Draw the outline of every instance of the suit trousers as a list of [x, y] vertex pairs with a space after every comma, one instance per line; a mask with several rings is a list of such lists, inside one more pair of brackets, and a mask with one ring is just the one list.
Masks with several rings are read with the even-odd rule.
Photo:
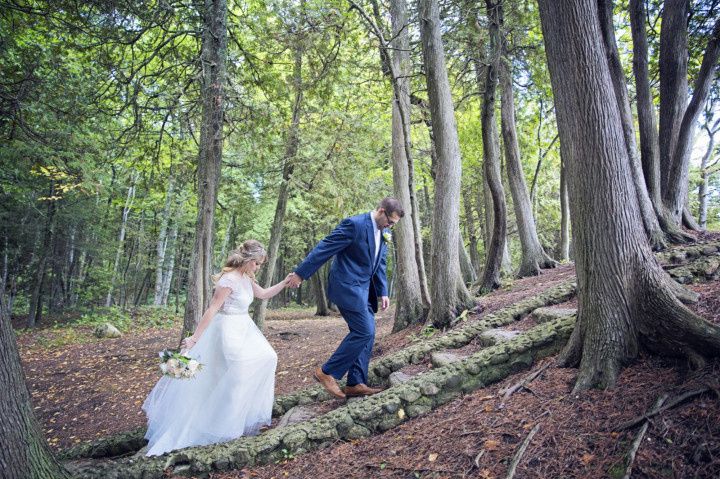
[[352, 311], [340, 308], [340, 312], [348, 326], [349, 332], [333, 354], [322, 367], [323, 373], [331, 375], [339, 381], [347, 372], [347, 386], [353, 386], [359, 384], [367, 384], [368, 368], [375, 337], [375, 316], [369, 304], [365, 311]]

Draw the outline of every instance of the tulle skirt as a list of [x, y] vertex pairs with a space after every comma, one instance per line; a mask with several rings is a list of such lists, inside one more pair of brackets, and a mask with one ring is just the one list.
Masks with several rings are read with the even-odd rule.
[[274, 385], [277, 355], [248, 314], [235, 314], [219, 313], [214, 318], [198, 342], [187, 354], [203, 364], [203, 369], [192, 379], [176, 379], [162, 376], [143, 404], [148, 420], [148, 429], [145, 437], [149, 440], [147, 456], [159, 455], [172, 450], [227, 441], [245, 435], [255, 435], [263, 425], [270, 425], [274, 395]]

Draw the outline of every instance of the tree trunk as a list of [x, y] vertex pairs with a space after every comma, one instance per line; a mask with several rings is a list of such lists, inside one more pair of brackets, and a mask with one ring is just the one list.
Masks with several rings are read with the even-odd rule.
[[[268, 250], [268, 261], [262, 274], [263, 284], [265, 288], [271, 287], [274, 277], [278, 253], [283, 231], [283, 226], [290, 190], [290, 182], [295, 166], [295, 161], [299, 146], [299, 124], [303, 99], [303, 91], [302, 72], [304, 47], [303, 46], [303, 39], [297, 39], [294, 48], [294, 62], [293, 78], [294, 100], [291, 121], [286, 142], [283, 163], [282, 180], [279, 190], [273, 223], [271, 229]], [[268, 302], [267, 298], [256, 305], [253, 315], [253, 319], [257, 326], [262, 330], [264, 323]]]
[[118, 243], [112, 272], [111, 283], [105, 301], [105, 306], [108, 307], [113, 304], [113, 296], [116, 285], [119, 266], [121, 257], [124, 247], [128, 217], [134, 200], [135, 194], [136, 183], [139, 177], [139, 173], [134, 173], [134, 174], [129, 187], [122, 213], [121, 226], [118, 236]]
[[464, 283], [467, 285], [473, 284], [477, 279], [477, 275], [475, 269], [474, 269], [469, 255], [465, 247], [462, 235], [458, 235], [459, 243], [458, 245], [461, 273]]
[[[50, 248], [52, 243], [55, 226], [55, 218], [57, 206], [54, 200], [48, 200], [47, 214], [45, 224], [41, 249], [38, 254], [38, 261], [35, 272], [35, 280], [33, 284], [26, 327], [33, 328], [39, 321], [42, 314], [42, 294], [46, 271], [48, 258], [51, 254]], [[50, 198], [54, 195], [55, 189], [53, 184], [50, 189]]]
[[41, 427], [34, 415], [29, 392], [27, 388], [15, 339], [15, 334], [11, 326], [9, 314], [3, 295], [0, 295], [0, 376], [0, 435], [2, 442], [0, 449], [0, 469], [2, 477], [13, 478], [43, 479], [66, 478], [71, 477], [54, 458], [43, 436]]
[[166, 270], [163, 274], [163, 281], [160, 305], [163, 306], [167, 306], [171, 286], [174, 273], [176, 253], [178, 248], [178, 244], [177, 237], [178, 239], [179, 222], [175, 221], [173, 225], [168, 243], [170, 248], [169, 256], [166, 259]]
[[503, 60], [501, 67], [500, 77], [501, 99], [501, 125], [506, 161], [507, 175], [512, 197], [521, 246], [522, 254], [518, 277], [522, 277], [538, 275], [541, 269], [555, 267], [557, 263], [545, 252], [539, 240], [521, 162], [516, 127], [514, 100], [512, 85], [512, 74], [509, 60]]
[[392, 110], [392, 152], [394, 196], [407, 208], [405, 216], [393, 229], [393, 247], [396, 257], [396, 261], [393, 276], [394, 285], [397, 289], [393, 333], [402, 330], [413, 324], [423, 323], [426, 318], [430, 300], [424, 271], [425, 267], [422, 251], [422, 242], [414, 180], [414, 165], [411, 153], [406, 148], [410, 143], [410, 96], [409, 92], [410, 52], [406, 0], [393, 0], [389, 3], [392, 24], [393, 50], [391, 57], [392, 65], [390, 71], [394, 85], [394, 94]]
[[561, 229], [559, 251], [560, 259], [565, 262], [570, 261], [570, 217], [566, 169], [561, 157], [560, 191]]
[[656, 209], [661, 205], [660, 166], [659, 161], [659, 141], [655, 111], [652, 94], [650, 88], [650, 79], [648, 65], [648, 45], [645, 24], [646, 15], [645, 6], [645, 0], [629, 0], [629, 12], [633, 43], [633, 68], [636, 90], [641, 159], [644, 177], [650, 198]]
[[[693, 143], [697, 119], [708, 96], [720, 56], [720, 18], [715, 24], [704, 55], [700, 70], [693, 89], [693, 95], [689, 105], [683, 114], [674, 149], [671, 153], [671, 160], [664, 200], [667, 207], [676, 218], [678, 214], [692, 218], [689, 212], [682, 210], [687, 206], [690, 151]], [[698, 228], [694, 221], [686, 221], [694, 230]]]
[[698, 213], [699, 225], [702, 230], [706, 229], [707, 224], [708, 193], [710, 172], [708, 170], [715, 145], [715, 135], [720, 127], [720, 120], [716, 121], [714, 125], [710, 128], [711, 116], [704, 126], [709, 138], [707, 149], [705, 154], [702, 159], [700, 168], [701, 180], [698, 190], [698, 197], [699, 209]]
[[154, 300], [154, 305], [158, 306], [162, 305], [164, 278], [166, 270], [165, 253], [166, 255], [168, 241], [167, 234], [171, 212], [172, 199], [174, 187], [174, 178], [171, 173], [168, 183], [164, 208], [162, 213], [156, 246], [156, 262]]
[[469, 252], [471, 264], [476, 276], [480, 269], [481, 260], [479, 254], [477, 233], [478, 234], [475, 218], [472, 206], [472, 192], [470, 188], [466, 188], [463, 192], [463, 201], [465, 212], [465, 223], [467, 230], [467, 234], [469, 242]]
[[311, 279], [315, 296], [316, 308], [315, 316], [329, 316], [329, 305], [325, 290], [325, 272], [323, 267]]
[[615, 37], [613, 19], [613, 0], [598, 0], [598, 8], [600, 25], [602, 30], [608, 64], [613, 83], [614, 95], [620, 111], [624, 138], [631, 166], [632, 179], [636, 190], [644, 227], [653, 251], [664, 249], [667, 245], [652, 203], [648, 193], [642, 168], [642, 162], [638, 150], [634, 128], [634, 124], [624, 71], [621, 62]]
[[662, 355], [687, 357], [696, 365], [702, 364], [703, 358], [720, 354], [720, 328], [695, 315], [678, 300], [683, 291], [663, 270], [655, 258], [645, 237], [636, 192], [632, 181], [630, 161], [623, 135], [621, 114], [616, 101], [608, 101], [607, 94], [613, 91], [611, 75], [603, 46], [596, 0], [577, 0], [570, 2], [540, 1], [540, 15], [556, 108], [562, 155], [566, 162], [575, 249], [579, 307], [576, 327], [560, 358], [563, 365], [580, 365], [575, 390], [594, 386], [610, 387], [615, 384], [621, 367], [636, 357], [641, 347]]
[[501, 179], [499, 139], [496, 126], [495, 111], [495, 101], [501, 51], [500, 24], [502, 20], [502, 9], [501, 2], [486, 0], [486, 5], [489, 24], [489, 32], [490, 42], [488, 63], [486, 67], [486, 77], [481, 116], [484, 162], [484, 172], [492, 199], [493, 225], [489, 243], [486, 247], [486, 261], [480, 285], [480, 290], [485, 293], [500, 287], [500, 276], [507, 231], [507, 217], [505, 197]]
[[446, 69], [437, 0], [419, 0], [418, 4], [421, 38], [437, 162], [435, 188], [435, 198], [433, 210], [431, 255], [432, 259], [432, 272], [431, 305], [429, 317], [435, 327], [447, 327], [462, 310], [472, 305], [473, 301], [461, 278], [458, 251], [461, 162], [459, 144], [450, 87]]
[[201, 92], [203, 105], [203, 113], [198, 160], [198, 209], [195, 230], [195, 239], [189, 265], [186, 303], [182, 336], [194, 330], [210, 300], [212, 293], [210, 278], [212, 274], [213, 248], [213, 223], [221, 168], [223, 145], [224, 91], [226, 78], [227, 38], [227, 7], [226, 0], [206, 0], [203, 15], [203, 33], [201, 54], [202, 74]]
[[[668, 204], [667, 199], [670, 186], [670, 171], [677, 142], [680, 127], [687, 103], [687, 89], [688, 37], [687, 26], [690, 7], [690, 0], [665, 0], [661, 23], [659, 54], [660, 115], [659, 120], [659, 141], [661, 194], [666, 207]], [[681, 211], [671, 212], [672, 220], [679, 226], [681, 218]]]

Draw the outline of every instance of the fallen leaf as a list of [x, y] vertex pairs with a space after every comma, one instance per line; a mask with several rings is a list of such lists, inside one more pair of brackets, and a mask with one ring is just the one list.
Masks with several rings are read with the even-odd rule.
[[487, 450], [497, 450], [499, 447], [499, 443], [498, 441], [489, 439], [490, 440], [486, 440], [483, 447]]
[[583, 454], [581, 461], [582, 459], [583, 464], [587, 466], [594, 458], [595, 456], [591, 454], [587, 453]]
[[431, 453], [430, 455], [429, 453], [428, 460], [429, 462], [433, 462], [437, 460], [438, 456], [438, 454], [436, 453]]

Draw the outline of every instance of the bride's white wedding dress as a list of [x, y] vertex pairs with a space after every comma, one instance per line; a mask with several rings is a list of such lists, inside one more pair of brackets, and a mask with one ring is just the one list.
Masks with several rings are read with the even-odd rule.
[[274, 385], [277, 355], [248, 314], [248, 308], [253, 299], [251, 278], [230, 272], [221, 277], [215, 287], [230, 287], [232, 291], [197, 343], [187, 354], [203, 364], [203, 369], [190, 379], [161, 378], [145, 401], [143, 407], [148, 417], [148, 429], [145, 437], [149, 441], [147, 455], [158, 455], [175, 449], [227, 441], [245, 435], [255, 435], [263, 425], [270, 425], [274, 393]]

